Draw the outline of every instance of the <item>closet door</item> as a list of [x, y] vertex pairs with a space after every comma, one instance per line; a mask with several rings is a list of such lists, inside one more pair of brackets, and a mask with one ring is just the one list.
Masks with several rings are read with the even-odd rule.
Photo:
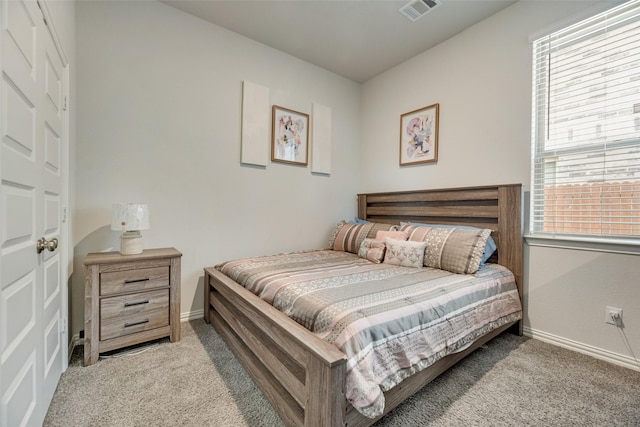
[[0, 278], [0, 426], [41, 425], [61, 374], [66, 366], [65, 320], [66, 294], [63, 288], [62, 252], [67, 243], [62, 232], [63, 168], [66, 163], [63, 159], [67, 143], [64, 106], [64, 66], [38, 3], [26, 0], [1, 0], [0, 7], [1, 42], [0, 73], [0, 179]]

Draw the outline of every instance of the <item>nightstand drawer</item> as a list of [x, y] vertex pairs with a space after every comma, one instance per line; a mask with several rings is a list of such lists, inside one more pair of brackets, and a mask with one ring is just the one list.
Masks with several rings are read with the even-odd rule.
[[126, 292], [150, 289], [169, 286], [169, 266], [154, 267], [101, 273], [100, 282], [100, 295], [107, 295]]
[[157, 328], [169, 325], [169, 289], [165, 289], [105, 298], [100, 301], [100, 340], [104, 340]]

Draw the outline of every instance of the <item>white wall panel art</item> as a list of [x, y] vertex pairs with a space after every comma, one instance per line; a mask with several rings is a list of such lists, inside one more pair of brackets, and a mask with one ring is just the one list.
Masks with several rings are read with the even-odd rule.
[[241, 148], [241, 163], [262, 166], [266, 166], [269, 158], [269, 116], [270, 112], [269, 97], [269, 89], [260, 85], [247, 81], [243, 81], [242, 123]]
[[332, 112], [331, 108], [315, 103], [312, 105], [312, 132], [311, 167], [311, 173], [331, 174], [331, 143], [332, 121]]

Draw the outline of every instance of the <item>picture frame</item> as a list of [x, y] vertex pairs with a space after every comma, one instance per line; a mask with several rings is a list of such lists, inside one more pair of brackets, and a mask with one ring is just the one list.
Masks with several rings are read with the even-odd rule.
[[401, 115], [400, 120], [400, 153], [399, 160], [400, 166], [419, 164], [424, 163], [437, 162], [438, 154], [439, 104], [437, 103], [432, 105], [408, 112]]
[[279, 106], [273, 104], [272, 111], [272, 141], [271, 160], [273, 161], [305, 166], [308, 164], [309, 122], [309, 114], [296, 111]]

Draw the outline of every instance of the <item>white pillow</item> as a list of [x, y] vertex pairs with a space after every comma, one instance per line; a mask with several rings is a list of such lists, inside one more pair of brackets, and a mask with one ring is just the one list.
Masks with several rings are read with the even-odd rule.
[[403, 241], [386, 238], [385, 241], [386, 250], [384, 259], [384, 263], [409, 267], [421, 268], [423, 265], [425, 250], [427, 245], [426, 242], [407, 241]]

